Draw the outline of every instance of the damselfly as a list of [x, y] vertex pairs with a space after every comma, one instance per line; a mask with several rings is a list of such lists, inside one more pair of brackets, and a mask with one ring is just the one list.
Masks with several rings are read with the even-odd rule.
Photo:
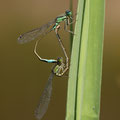
[[[56, 35], [57, 38], [59, 42], [61, 47], [62, 47], [64, 54], [66, 57], [68, 59], [64, 46], [63, 46], [59, 35], [58, 32], [60, 28], [60, 23], [63, 22], [64, 22], [64, 30], [73, 34], [73, 32], [67, 29], [67, 26], [71, 24], [75, 21], [73, 21], [72, 20], [73, 20], [72, 13], [70, 10], [66, 10], [65, 13], [57, 17], [53, 20], [44, 25], [39, 28], [34, 29], [19, 36], [21, 37], [18, 38], [18, 42], [21, 44], [34, 40], [34, 39], [40, 37], [38, 36], [42, 35], [42, 37], [49, 33], [49, 32], [54, 31], [55, 31]], [[54, 60], [52, 59], [44, 59], [39, 56], [36, 51], [36, 47], [38, 43], [38, 42], [37, 40], [34, 50], [34, 52], [41, 61], [48, 62], [48, 63], [50, 62], [54, 62]], [[70, 20], [71, 21], [73, 22], [71, 22], [70, 24]], [[49, 27], [52, 26], [52, 28]], [[47, 29], [50, 28], [50, 30]]]
[[35, 111], [35, 115], [38, 120], [40, 120], [46, 112], [48, 107], [48, 103], [49, 105], [52, 89], [52, 80], [54, 75], [59, 76], [63, 76], [64, 74], [68, 69], [68, 57], [65, 49], [62, 43], [60, 38], [58, 37], [59, 42], [62, 49], [66, 58], [65, 64], [64, 64], [62, 56], [61, 58], [60, 56], [57, 60], [53, 59], [44, 59], [40, 57], [36, 51], [37, 45], [39, 41], [36, 41], [35, 48], [34, 47], [34, 52], [38, 58], [42, 61], [49, 63], [55, 63], [55, 64], [52, 69], [51, 73], [48, 79], [48, 81], [44, 90], [40, 98], [40, 101], [38, 105], [36, 110]]
[[48, 107], [48, 105], [50, 101], [52, 89], [52, 80], [54, 76], [55, 75], [59, 76], [63, 75], [64, 68], [67, 66], [63, 63], [63, 59], [64, 58], [60, 57], [56, 60], [56, 62], [52, 69], [51, 73], [49, 77], [45, 88], [40, 98], [39, 104], [38, 105], [35, 111], [35, 117], [39, 120], [41, 119], [46, 112]]

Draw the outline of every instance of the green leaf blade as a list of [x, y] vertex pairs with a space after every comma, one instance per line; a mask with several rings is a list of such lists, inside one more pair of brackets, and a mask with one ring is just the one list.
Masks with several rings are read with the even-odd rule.
[[74, 36], [72, 49], [71, 60], [70, 68], [68, 85], [67, 106], [66, 120], [99, 120], [100, 106], [100, 99], [101, 83], [102, 67], [102, 63], [103, 43], [104, 23], [104, 7], [105, 1], [103, 0], [79, 0], [78, 4], [77, 15], [77, 19], [75, 27], [75, 34]]
[[100, 102], [101, 81], [102, 61], [103, 41], [104, 21], [104, 2], [103, 0], [99, 0], [95, 1], [96, 0], [90, 1], [91, 0], [86, 0], [85, 7], [84, 21], [82, 33], [81, 46], [80, 57], [79, 68], [78, 79], [77, 98], [77, 120], [99, 120]]

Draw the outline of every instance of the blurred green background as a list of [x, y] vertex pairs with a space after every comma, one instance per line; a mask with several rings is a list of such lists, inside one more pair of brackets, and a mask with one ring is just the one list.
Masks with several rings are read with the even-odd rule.
[[[51, 68], [52, 64], [43, 63], [39, 61], [33, 52], [35, 41], [31, 42], [27, 44], [21, 45], [17, 43], [17, 39], [19, 35], [32, 29], [40, 26], [55, 18], [58, 15], [62, 13], [69, 8], [69, 0], [64, 1], [64, 0], [59, 1], [57, 0], [19, 0], [21, 1], [13, 0], [7, 0], [5, 1], [1, 0], [0, 5], [0, 120], [35, 120], [34, 111], [39, 101], [40, 96], [44, 88], [50, 73]], [[120, 63], [120, 27], [120, 8], [119, 10], [120, 0], [106, 0], [106, 5], [105, 28], [104, 52], [103, 61], [103, 70], [101, 100], [101, 109], [100, 120], [119, 120], [120, 118]], [[49, 108], [42, 120], [63, 120], [65, 119], [67, 87], [67, 77], [59, 78], [55, 77], [53, 83], [53, 90], [50, 105], [49, 103]], [[41, 56], [45, 58], [56, 58], [59, 56], [64, 56], [59, 46], [56, 38], [54, 32], [53, 32], [48, 35], [42, 40], [40, 42], [38, 51]], [[69, 44], [69, 34], [61, 30], [60, 34], [67, 51], [68, 55], [70, 55]], [[73, 0], [74, 2], [74, 11], [76, 11], [77, 4], [77, 0]]]

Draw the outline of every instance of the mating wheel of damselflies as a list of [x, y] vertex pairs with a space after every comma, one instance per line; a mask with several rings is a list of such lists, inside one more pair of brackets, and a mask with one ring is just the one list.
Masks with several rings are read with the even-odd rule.
[[[68, 69], [68, 58], [65, 48], [62, 43], [61, 39], [58, 33], [58, 32], [60, 28], [60, 23], [64, 21], [64, 30], [66, 30], [66, 31], [71, 33], [74, 34], [73, 32], [67, 29], [67, 26], [73, 23], [74, 21], [73, 22], [72, 12], [68, 10], [66, 11], [65, 12], [65, 13], [57, 17], [53, 20], [44, 25], [39, 28], [34, 29], [19, 36], [21, 37], [18, 38], [18, 42], [21, 44], [26, 43], [33, 40], [37, 38], [41, 35], [45, 36], [47, 34], [52, 31], [55, 31], [56, 36], [62, 49], [66, 59], [65, 63], [64, 65], [63, 59], [64, 58], [60, 57], [56, 60], [57, 59], [45, 59], [39, 56], [37, 52], [37, 47], [39, 40], [37, 40], [34, 48], [34, 52], [35, 54], [39, 59], [41, 61], [49, 63], [55, 63], [54, 67], [52, 69], [51, 73], [49, 77], [45, 88], [40, 98], [40, 101], [38, 106], [36, 110], [35, 111], [35, 115], [38, 120], [40, 120], [43, 116], [47, 110], [51, 95], [52, 87], [52, 80], [54, 75], [59, 76], [59, 77], [64, 75], [64, 74]], [[48, 29], [51, 25], [52, 27], [49, 31]], [[72, 21], [71, 23], [69, 22]]]

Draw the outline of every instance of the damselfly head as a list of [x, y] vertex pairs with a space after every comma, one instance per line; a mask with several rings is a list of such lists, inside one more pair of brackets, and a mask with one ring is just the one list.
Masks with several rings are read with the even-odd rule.
[[61, 65], [63, 62], [63, 58], [62, 57], [58, 57], [57, 62], [58, 65]]
[[69, 10], [66, 10], [65, 12], [66, 16], [71, 16], [72, 14], [73, 13]]

